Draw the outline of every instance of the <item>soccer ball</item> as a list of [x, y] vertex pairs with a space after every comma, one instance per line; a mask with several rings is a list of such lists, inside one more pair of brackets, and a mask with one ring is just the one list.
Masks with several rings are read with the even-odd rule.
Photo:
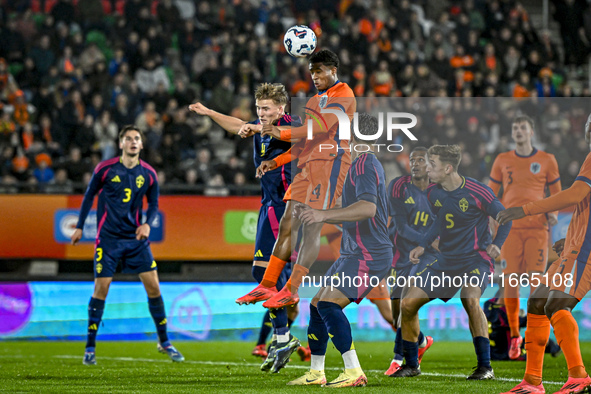
[[284, 37], [284, 45], [288, 53], [289, 54], [294, 57], [305, 57], [313, 53], [316, 48], [317, 42], [316, 36], [313, 30], [306, 26], [302, 25], [297, 25], [288, 29]]

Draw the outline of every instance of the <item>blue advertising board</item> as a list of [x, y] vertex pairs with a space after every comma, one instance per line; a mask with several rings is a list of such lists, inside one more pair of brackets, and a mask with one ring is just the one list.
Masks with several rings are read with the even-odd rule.
[[[28, 283], [0, 283], [0, 339], [81, 340], [86, 336], [88, 301], [93, 291], [93, 282], [32, 282]], [[171, 338], [202, 341], [209, 340], [256, 340], [265, 309], [260, 305], [239, 306], [233, 300], [252, 289], [253, 283], [161, 283], [161, 289], [166, 306], [168, 323]], [[114, 282], [111, 287], [98, 337], [103, 340], [156, 340], [155, 328], [148, 309], [146, 293], [140, 283]], [[422, 328], [437, 340], [470, 341], [468, 318], [458, 297], [446, 303], [436, 300], [421, 308], [419, 316]], [[344, 310], [352, 326], [355, 341], [390, 341], [394, 339], [394, 331], [380, 315], [376, 307], [365, 299], [358, 305], [352, 304]], [[574, 315], [579, 324], [581, 341], [591, 341], [591, 299], [584, 298], [575, 310]], [[305, 338], [309, 314], [309, 298], [301, 298], [300, 313], [292, 326], [294, 335]], [[487, 290], [487, 297], [491, 297], [495, 291], [494, 287]]]
[[[70, 238], [74, 231], [78, 221], [79, 213], [79, 209], [60, 209], [55, 212], [54, 219], [54, 238], [57, 243], [70, 243]], [[91, 210], [84, 224], [83, 233], [80, 242], [87, 243], [91, 243], [95, 242], [97, 231], [97, 215], [96, 210]], [[150, 233], [149, 240], [152, 242], [161, 242], [164, 238], [164, 216], [162, 212], [158, 212], [150, 228]], [[146, 217], [146, 213], [143, 211], [141, 223], [145, 222]]]

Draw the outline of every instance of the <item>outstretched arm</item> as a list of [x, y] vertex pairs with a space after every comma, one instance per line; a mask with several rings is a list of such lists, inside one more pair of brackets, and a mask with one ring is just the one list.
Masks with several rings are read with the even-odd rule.
[[92, 207], [93, 201], [95, 196], [102, 187], [102, 181], [101, 179], [103, 172], [99, 171], [94, 173], [88, 186], [84, 196], [80, 211], [78, 220], [75, 231], [71, 237], [71, 243], [75, 246], [82, 236], [82, 232], [84, 224], [89, 212]]
[[507, 223], [508, 221], [520, 219], [528, 215], [540, 214], [560, 210], [576, 204], [586, 198], [591, 190], [591, 185], [583, 181], [575, 181], [571, 187], [545, 199], [528, 203], [522, 207], [516, 207], [507, 209], [501, 212], [497, 216], [497, 221], [501, 224]]
[[246, 123], [240, 119], [231, 116], [225, 115], [211, 109], [210, 109], [199, 102], [190, 105], [189, 108], [191, 111], [201, 115], [210, 117], [213, 120], [221, 127], [227, 131], [233, 134], [238, 134], [242, 126]]

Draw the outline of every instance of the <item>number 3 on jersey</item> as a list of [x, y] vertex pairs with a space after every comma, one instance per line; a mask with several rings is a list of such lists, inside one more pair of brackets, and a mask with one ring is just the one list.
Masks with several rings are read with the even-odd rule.
[[122, 201], [123, 202], [125, 203], [130, 201], [131, 199], [132, 190], [129, 188], [125, 188], [124, 190], [125, 196]]

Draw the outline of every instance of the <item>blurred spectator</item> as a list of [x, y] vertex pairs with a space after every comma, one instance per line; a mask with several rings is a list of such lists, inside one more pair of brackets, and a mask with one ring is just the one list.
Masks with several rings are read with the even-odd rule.
[[35, 160], [37, 167], [33, 170], [33, 175], [36, 179], [38, 184], [43, 185], [53, 180], [54, 178], [54, 172], [51, 166], [52, 162], [50, 156], [44, 153], [36, 155]]
[[70, 194], [74, 193], [74, 187], [72, 181], [68, 179], [68, 174], [66, 168], [60, 168], [55, 171], [55, 175], [53, 179], [45, 186], [45, 192], [52, 194]]
[[157, 66], [155, 59], [149, 59], [135, 72], [135, 79], [141, 92], [150, 95], [156, 92], [159, 85], [162, 84], [167, 91], [171, 83], [170, 82], [165, 70], [162, 66]]
[[[123, 125], [119, 126], [111, 120], [111, 116], [109, 111], [104, 111], [94, 124], [94, 133], [98, 146], [98, 148], [101, 152], [101, 160], [107, 160], [115, 156], [117, 147], [116, 144], [118, 131]], [[127, 124], [132, 124], [132, 122], [128, 122]]]

